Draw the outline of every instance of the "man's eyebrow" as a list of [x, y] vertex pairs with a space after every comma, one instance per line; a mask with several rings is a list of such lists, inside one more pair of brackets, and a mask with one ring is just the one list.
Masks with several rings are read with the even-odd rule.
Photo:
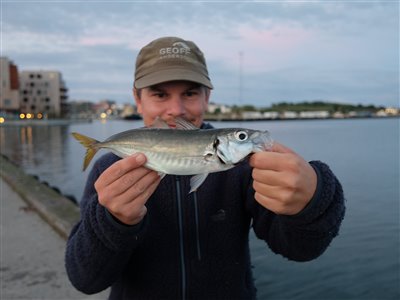
[[149, 86], [148, 89], [154, 92], [163, 92], [163, 89], [156, 85], [152, 85], [154, 86]]

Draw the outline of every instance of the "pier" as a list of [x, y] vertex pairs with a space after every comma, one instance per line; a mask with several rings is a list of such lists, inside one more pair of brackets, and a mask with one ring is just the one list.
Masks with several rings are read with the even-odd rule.
[[39, 182], [36, 178], [25, 173], [18, 167], [0, 155], [1, 232], [1, 273], [1, 299], [94, 299], [103, 300], [107, 299], [108, 294], [107, 290], [99, 294], [89, 296], [81, 293], [74, 288], [69, 281], [65, 270], [64, 261], [66, 239], [72, 227], [79, 219], [79, 208], [72, 202], [49, 187]]

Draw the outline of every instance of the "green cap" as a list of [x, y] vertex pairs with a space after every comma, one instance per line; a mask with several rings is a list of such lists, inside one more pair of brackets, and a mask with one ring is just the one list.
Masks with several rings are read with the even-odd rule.
[[164, 82], [178, 80], [184, 80], [199, 83], [211, 89], [213, 88], [208, 73], [205, 59], [203, 54], [196, 44], [190, 41], [187, 41], [177, 37], [162, 37], [151, 42], [140, 50], [136, 60], [135, 79], [134, 86], [139, 89]]

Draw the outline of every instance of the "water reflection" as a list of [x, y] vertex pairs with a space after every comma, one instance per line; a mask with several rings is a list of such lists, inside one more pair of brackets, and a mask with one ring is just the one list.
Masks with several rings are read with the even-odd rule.
[[62, 174], [67, 173], [68, 152], [66, 150], [66, 144], [68, 132], [68, 125], [64, 126], [16, 126], [0, 127], [1, 154], [5, 155], [12, 161], [21, 166], [27, 173], [37, 175], [41, 180], [49, 182], [55, 185], [61, 181], [56, 179]]
[[52, 125], [0, 126], [0, 153], [6, 156], [12, 161], [23, 168], [27, 173], [38, 176], [40, 180], [58, 189], [65, 195], [70, 196], [79, 201], [82, 195], [88, 172], [82, 172], [82, 164], [85, 153], [85, 149], [69, 134], [74, 131], [102, 140], [118, 132], [137, 127], [142, 126], [141, 122], [114, 121], [110, 122], [76, 123], [68, 125]]
[[[342, 182], [347, 200], [347, 212], [340, 234], [322, 257], [310, 263], [296, 264], [273, 254], [268, 251], [264, 243], [253, 238], [251, 242], [252, 255], [255, 267], [254, 271], [260, 299], [394, 299], [399, 299], [398, 283], [399, 279], [399, 168], [399, 119], [382, 120], [304, 121], [279, 122], [222, 123], [212, 122], [215, 127], [231, 127], [244, 126], [255, 129], [269, 129], [274, 139], [294, 149], [307, 159], [317, 159], [327, 162]], [[0, 126], [0, 151], [25, 169], [28, 173], [37, 175], [66, 194], [74, 195], [79, 201], [92, 163], [86, 172], [82, 172], [82, 165], [85, 149], [69, 133], [73, 131], [90, 136], [101, 141], [115, 133], [143, 126], [141, 121], [115, 121], [103, 123], [95, 121], [91, 123], [78, 123], [67, 126]]]

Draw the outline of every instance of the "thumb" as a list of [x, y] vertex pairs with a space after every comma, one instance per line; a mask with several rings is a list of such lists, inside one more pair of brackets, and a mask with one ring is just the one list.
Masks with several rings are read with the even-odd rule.
[[289, 153], [296, 154], [293, 150], [285, 146], [284, 145], [277, 142], [274, 142], [273, 146], [272, 147], [272, 152], [283, 153]]

